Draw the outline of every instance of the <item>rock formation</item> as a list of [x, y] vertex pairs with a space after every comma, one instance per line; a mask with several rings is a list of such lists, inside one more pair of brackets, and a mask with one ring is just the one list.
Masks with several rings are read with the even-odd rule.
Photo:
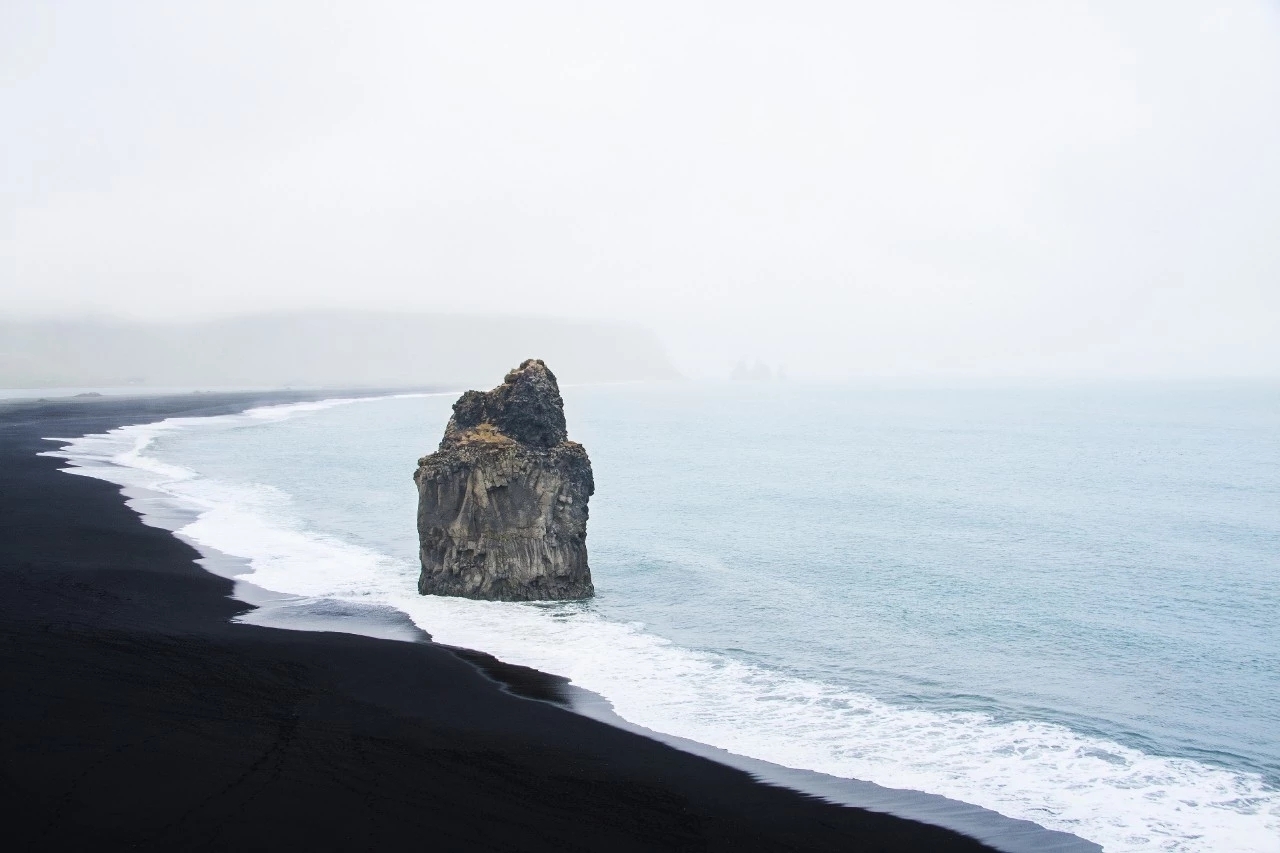
[[576, 599], [594, 595], [586, 551], [587, 503], [595, 488], [589, 459], [583, 446], [568, 440], [563, 404], [555, 377], [541, 360], [529, 359], [506, 375], [502, 384], [489, 392], [467, 391], [457, 401], [438, 451], [419, 460], [414, 478], [419, 490], [418, 524], [421, 566], [419, 593], [502, 600]]

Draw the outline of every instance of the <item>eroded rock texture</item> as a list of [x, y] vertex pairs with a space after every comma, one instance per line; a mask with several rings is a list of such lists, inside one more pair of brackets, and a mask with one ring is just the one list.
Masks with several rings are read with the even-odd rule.
[[507, 375], [501, 385], [488, 392], [467, 391], [458, 399], [438, 451], [421, 459], [414, 478], [419, 490], [418, 526], [422, 569], [418, 586], [420, 593], [502, 600], [576, 599], [593, 595], [585, 541], [589, 499], [594, 490], [591, 465], [584, 447], [568, 440], [562, 401], [554, 375], [541, 360], [529, 359]]

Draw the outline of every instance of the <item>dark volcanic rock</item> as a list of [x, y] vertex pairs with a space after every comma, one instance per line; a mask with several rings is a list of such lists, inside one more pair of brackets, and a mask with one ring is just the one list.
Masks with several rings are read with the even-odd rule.
[[438, 451], [421, 459], [414, 478], [419, 490], [418, 526], [422, 569], [418, 587], [420, 593], [503, 600], [575, 599], [593, 595], [585, 541], [589, 499], [595, 489], [589, 459], [583, 446], [568, 440], [563, 404], [555, 377], [541, 360], [529, 359], [505, 376], [503, 384], [488, 392], [467, 391], [458, 399]]

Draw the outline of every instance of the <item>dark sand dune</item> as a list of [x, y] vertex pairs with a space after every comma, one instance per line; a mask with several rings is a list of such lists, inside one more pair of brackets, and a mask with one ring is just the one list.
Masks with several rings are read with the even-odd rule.
[[[0, 407], [0, 639], [4, 828], [6, 849], [257, 850], [756, 850], [960, 851], [988, 849], [953, 832], [893, 817], [835, 805], [757, 782], [741, 772], [503, 689], [481, 670], [502, 665], [433, 645], [230, 624], [246, 606], [230, 598], [232, 583], [195, 565], [196, 551], [164, 531], [142, 525], [111, 483], [57, 472], [62, 462], [35, 454], [52, 446], [41, 437], [77, 435], [172, 415], [212, 414], [287, 397], [277, 394], [10, 404]], [[555, 688], [528, 683], [525, 694]]]

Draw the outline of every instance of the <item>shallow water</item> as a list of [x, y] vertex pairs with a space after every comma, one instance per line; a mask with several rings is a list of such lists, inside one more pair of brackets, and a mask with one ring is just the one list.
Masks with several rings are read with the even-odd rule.
[[140, 483], [183, 497], [201, 512], [182, 532], [200, 543], [252, 560], [254, 585], [324, 601], [358, 601], [400, 609], [438, 639], [560, 674], [605, 697], [630, 722], [779, 764], [943, 795], [1076, 834], [1114, 850], [1280, 850], [1280, 389], [1262, 384], [937, 390], [832, 386], [689, 383], [565, 388], [571, 434], [591, 451], [597, 481], [588, 540], [598, 597], [587, 604], [501, 604], [416, 596], [415, 458], [435, 448], [454, 395], [400, 397], [340, 405], [308, 404], [130, 430], [79, 449], [132, 466]]

